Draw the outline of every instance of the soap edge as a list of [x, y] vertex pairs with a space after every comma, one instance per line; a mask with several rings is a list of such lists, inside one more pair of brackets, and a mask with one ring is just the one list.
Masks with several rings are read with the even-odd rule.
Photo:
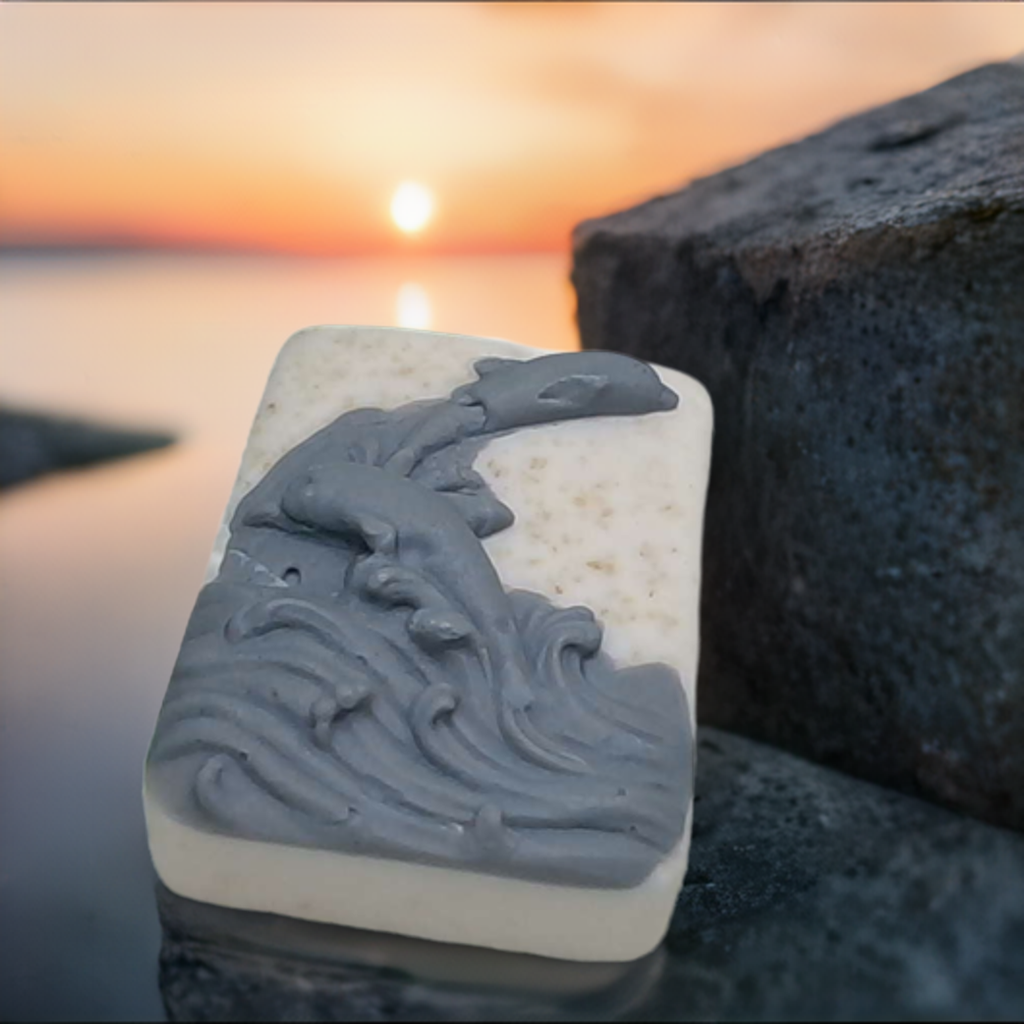
[[[231, 837], [201, 830], [174, 818], [143, 784], [143, 806], [150, 852], [157, 875], [168, 889], [180, 896], [209, 904], [343, 926], [581, 962], [625, 962], [638, 959], [655, 949], [665, 936], [687, 868], [693, 812], [691, 799], [681, 840], [641, 884], [627, 889], [562, 886], [453, 869]], [[274, 860], [280, 857], [284, 850], [300, 896], [282, 899]], [[420, 920], [409, 923], [410, 906]], [[204, 871], [191, 870], [190, 864], [205, 865]]]

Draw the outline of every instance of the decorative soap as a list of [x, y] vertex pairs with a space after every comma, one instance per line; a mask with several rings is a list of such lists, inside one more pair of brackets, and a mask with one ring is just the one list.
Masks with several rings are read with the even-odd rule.
[[629, 960], [652, 950], [664, 934], [686, 867], [691, 819], [701, 537], [712, 424], [710, 401], [697, 381], [608, 352], [550, 354], [498, 341], [391, 329], [321, 327], [296, 333], [278, 357], [252, 431], [233, 495], [168, 688], [146, 764], [144, 798], [151, 851], [159, 876], [172, 892], [208, 903], [433, 939], [577, 960]]

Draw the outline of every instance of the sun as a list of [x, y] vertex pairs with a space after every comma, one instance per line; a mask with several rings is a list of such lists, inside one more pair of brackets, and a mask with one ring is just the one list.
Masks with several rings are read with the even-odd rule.
[[404, 233], [413, 234], [424, 228], [433, 215], [434, 205], [433, 195], [427, 187], [415, 181], [405, 181], [398, 186], [391, 200], [391, 216], [396, 226]]

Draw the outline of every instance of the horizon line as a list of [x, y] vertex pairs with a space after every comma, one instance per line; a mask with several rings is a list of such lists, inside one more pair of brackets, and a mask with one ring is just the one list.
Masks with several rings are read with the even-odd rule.
[[514, 245], [501, 247], [493, 245], [378, 245], [355, 248], [318, 248], [218, 242], [172, 241], [114, 237], [74, 241], [54, 241], [34, 240], [7, 242], [0, 240], [0, 257], [93, 256], [150, 252], [186, 255], [222, 255], [281, 256], [297, 258], [324, 259], [391, 257], [423, 258], [429, 257], [549, 254], [570, 254], [572, 245], [568, 236], [562, 245], [540, 244], [532, 246]]

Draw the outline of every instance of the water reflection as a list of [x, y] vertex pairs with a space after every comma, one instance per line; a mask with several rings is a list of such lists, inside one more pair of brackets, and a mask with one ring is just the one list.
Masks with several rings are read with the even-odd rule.
[[413, 282], [406, 282], [399, 288], [396, 298], [395, 319], [396, 325], [404, 328], [423, 329], [430, 329], [432, 322], [432, 311], [429, 294], [421, 285]]
[[399, 325], [506, 339], [554, 351], [578, 348], [568, 257], [562, 254], [371, 257], [359, 260], [146, 252], [76, 257], [0, 258], [0, 397], [14, 404], [129, 425], [151, 424], [206, 441], [220, 438], [235, 446], [237, 461], [277, 351], [293, 331], [316, 324]]
[[535, 1020], [637, 1020], [663, 972], [664, 954], [661, 948], [633, 964], [575, 963], [395, 936], [212, 906], [179, 897], [157, 883], [157, 901], [163, 933], [158, 981], [170, 1020]]

